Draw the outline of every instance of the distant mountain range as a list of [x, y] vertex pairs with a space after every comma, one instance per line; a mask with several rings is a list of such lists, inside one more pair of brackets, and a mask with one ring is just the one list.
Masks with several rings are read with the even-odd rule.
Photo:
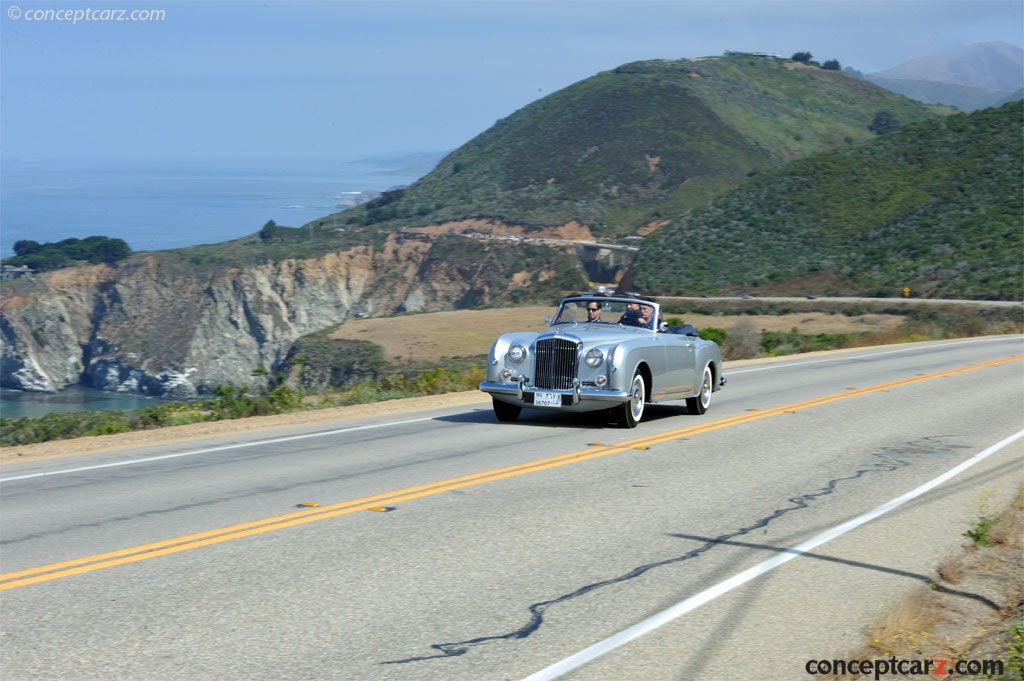
[[866, 75], [867, 80], [921, 102], [950, 105], [965, 110], [974, 110], [998, 105], [1024, 97], [1024, 49], [1000, 41], [972, 45], [917, 58], [889, 69]]

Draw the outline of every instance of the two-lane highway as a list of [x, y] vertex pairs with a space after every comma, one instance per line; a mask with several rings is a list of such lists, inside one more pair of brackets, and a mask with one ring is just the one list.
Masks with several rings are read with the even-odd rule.
[[52, 679], [473, 679], [663, 679], [804, 678], [807, 659], [843, 656], [858, 646], [869, 619], [930, 576], [984, 504], [1002, 504], [1020, 487], [1024, 426], [1024, 338], [1009, 336], [873, 348], [726, 366], [729, 383], [704, 416], [688, 415], [683, 407], [652, 406], [638, 429], [620, 429], [590, 417], [525, 413], [517, 424], [497, 424], [488, 406], [411, 413], [400, 418], [364, 420], [4, 466], [0, 474], [0, 628], [4, 681]]

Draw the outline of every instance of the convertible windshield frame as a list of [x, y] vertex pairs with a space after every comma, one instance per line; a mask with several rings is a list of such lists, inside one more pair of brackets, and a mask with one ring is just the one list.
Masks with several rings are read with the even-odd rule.
[[[551, 326], [571, 324], [599, 324], [603, 326], [617, 326], [627, 328], [638, 328], [655, 331], [660, 315], [659, 305], [652, 301], [640, 298], [628, 297], [574, 296], [563, 300], [560, 304], [557, 312], [550, 322]], [[585, 308], [596, 303], [602, 308], [598, 319], [589, 319]], [[646, 324], [641, 321], [637, 313], [645, 308], [649, 313]]]

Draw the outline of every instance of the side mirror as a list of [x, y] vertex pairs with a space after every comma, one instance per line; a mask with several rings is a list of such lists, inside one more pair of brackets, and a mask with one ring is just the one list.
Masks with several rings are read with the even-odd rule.
[[669, 326], [667, 322], [663, 321], [661, 321], [658, 325], [658, 331], [664, 333], [668, 331]]

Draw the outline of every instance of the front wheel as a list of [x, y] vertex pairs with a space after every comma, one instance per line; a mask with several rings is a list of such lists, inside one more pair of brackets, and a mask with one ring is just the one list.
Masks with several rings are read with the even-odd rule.
[[517, 405], [501, 401], [496, 398], [492, 397], [492, 402], [493, 410], [497, 419], [502, 422], [515, 422], [518, 418], [521, 412], [522, 408]]
[[622, 425], [628, 428], [635, 428], [641, 420], [645, 405], [645, 384], [643, 376], [638, 371], [634, 376], [631, 386], [630, 393], [630, 399], [618, 407], [618, 419]]
[[704, 414], [707, 410], [710, 404], [713, 390], [713, 378], [710, 366], [706, 366], [704, 370], [701, 384], [700, 391], [696, 397], [686, 398], [686, 404], [688, 412], [692, 414], [699, 415]]

